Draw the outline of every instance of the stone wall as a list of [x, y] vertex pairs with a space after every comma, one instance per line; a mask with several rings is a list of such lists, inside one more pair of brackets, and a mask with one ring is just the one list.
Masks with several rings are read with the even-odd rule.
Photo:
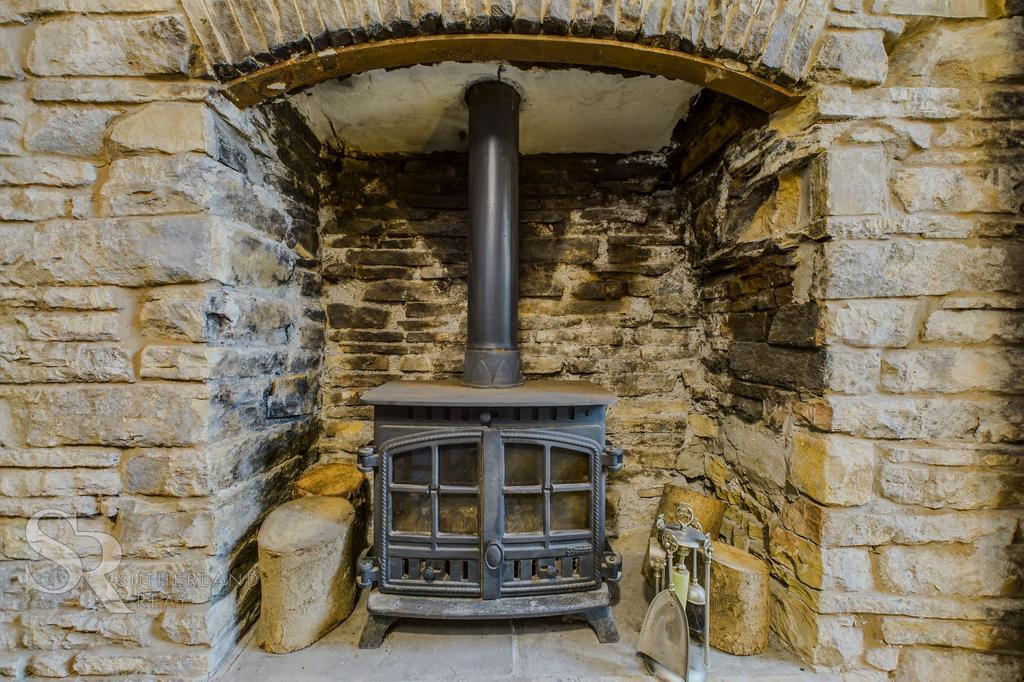
[[[717, 147], [702, 141], [683, 162], [684, 218], [702, 251], [695, 265], [707, 334], [710, 395], [719, 407], [717, 450], [707, 458], [707, 485], [731, 505], [723, 532], [727, 540], [770, 559], [773, 571], [773, 628], [789, 646], [814, 665], [869, 671], [881, 679], [1016, 679], [1024, 672], [1024, 584], [1022, 481], [1021, 319], [1024, 255], [1020, 143], [1021, 90], [1008, 82], [1021, 73], [1024, 36], [1020, 16], [999, 21], [921, 23], [893, 48], [884, 87], [819, 86], [800, 106]], [[701, 140], [702, 116], [724, 122], [749, 117], [740, 105], [696, 106], [687, 127]]]
[[[612, 489], [622, 529], [639, 519], [663, 479], [684, 477], [733, 502], [725, 537], [771, 559], [775, 578], [775, 630], [807, 662], [873, 679], [1021, 678], [1022, 416], [1020, 347], [1024, 333], [1021, 152], [1024, 34], [1020, 0], [835, 0], [800, 3], [733, 4], [719, 12], [702, 2], [661, 5], [655, 30], [633, 26], [633, 8], [578, 27], [601, 38], [643, 42], [688, 16], [700, 39], [662, 45], [707, 55], [719, 69], [749, 70], [801, 90], [801, 104], [768, 117], [708, 98], [696, 108], [678, 156], [526, 160], [523, 331], [530, 375], [599, 377], [624, 398], [612, 421], [613, 436], [635, 455]], [[256, 614], [251, 531], [313, 456], [342, 457], [367, 433], [356, 393], [386, 377], [448, 375], [458, 370], [464, 270], [458, 245], [460, 162], [449, 158], [432, 171], [418, 159], [343, 159], [343, 183], [319, 195], [320, 151], [285, 105], [237, 109], [208, 91], [230, 45], [258, 46], [259, 16], [271, 3], [158, 0], [21, 0], [0, 9], [0, 674], [202, 677], [215, 667]], [[68, 594], [47, 594], [28, 579], [57, 587], [64, 574], [27, 542], [26, 519], [43, 508], [77, 515], [77, 527], [49, 518], [42, 529], [96, 559], [105, 533], [119, 540], [126, 556], [110, 579], [129, 611], [102, 602], [84, 582]], [[734, 50], [723, 37], [739, 25], [751, 48]], [[299, 38], [311, 52], [326, 31]], [[232, 44], [216, 28], [230, 17]], [[319, 362], [326, 324], [329, 361]], [[332, 279], [322, 295], [316, 272]]]
[[[0, 19], [0, 166], [0, 675], [65, 676], [69, 674], [201, 677], [214, 668], [258, 614], [254, 533], [265, 512], [290, 495], [290, 483], [314, 458], [318, 425], [314, 417], [323, 327], [316, 268], [319, 146], [286, 104], [240, 111], [192, 77], [196, 55], [185, 21], [177, 14], [84, 15], [59, 13], [64, 9], [174, 10], [169, 2], [87, 3], [18, 3], [27, 13]], [[116, 591], [106, 594], [75, 578], [111, 552], [110, 536], [122, 553], [114, 571], [103, 577]], [[75, 519], [43, 518], [41, 530], [63, 544], [34, 542], [26, 518], [46, 509], [73, 515]], [[88, 26], [89, 45], [74, 34]], [[61, 591], [70, 576], [74, 589]]]

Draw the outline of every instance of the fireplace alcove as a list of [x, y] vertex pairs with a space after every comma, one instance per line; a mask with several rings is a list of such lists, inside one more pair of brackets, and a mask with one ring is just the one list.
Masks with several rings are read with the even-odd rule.
[[[661, 484], [672, 480], [724, 494], [727, 481], [709, 476], [709, 461], [734, 466], [719, 437], [728, 415], [742, 425], [763, 419], [748, 408], [748, 381], [728, 358], [728, 319], [783, 308], [793, 300], [798, 251], [792, 243], [778, 249], [779, 223], [798, 228], [808, 221], [808, 157], [798, 158], [769, 177], [757, 178], [758, 157], [774, 148], [757, 132], [767, 119], [756, 107], [693, 84], [629, 71], [484, 63], [440, 63], [352, 75], [297, 91], [270, 105], [286, 130], [303, 131], [306, 146], [321, 145], [316, 235], [298, 239], [316, 259], [317, 294], [324, 309], [323, 369], [315, 383], [320, 461], [357, 460], [374, 474], [377, 501], [387, 494], [391, 505], [374, 508], [372, 543], [378, 558], [358, 567], [364, 585], [375, 586], [377, 618], [363, 632], [363, 646], [378, 646], [397, 617], [469, 618], [462, 605], [484, 599], [472, 617], [575, 614], [590, 622], [603, 642], [618, 637], [608, 616], [606, 579], [618, 579], [622, 567], [605, 538], [639, 531], [650, 522]], [[463, 370], [469, 266], [467, 87], [487, 79], [504, 79], [522, 92], [518, 333], [528, 397], [517, 405], [513, 389], [454, 389]], [[764, 551], [758, 539], [751, 546], [746, 523], [768, 524], [779, 504], [760, 500], [770, 487], [760, 474], [729, 478], [729, 487], [743, 486], [740, 514], [727, 522], [727, 539]], [[453, 385], [444, 400], [410, 396], [387, 388], [397, 380]], [[728, 146], [755, 158], [726, 172]], [[569, 478], [575, 460], [586, 463], [586, 477], [558, 480], [558, 461]], [[488, 542], [501, 547], [501, 561], [485, 569]], [[794, 385], [782, 385], [773, 401], [792, 402]], [[816, 390], [814, 360], [808, 352], [807, 389]], [[481, 519], [501, 517], [494, 536]], [[606, 433], [625, 458], [605, 450]], [[502, 461], [499, 478], [480, 474]], [[546, 595], [556, 595], [544, 609], [534, 603]]]

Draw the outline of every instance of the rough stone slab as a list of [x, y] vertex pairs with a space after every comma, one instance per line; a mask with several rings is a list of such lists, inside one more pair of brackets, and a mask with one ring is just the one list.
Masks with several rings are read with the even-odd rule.
[[129, 78], [46, 78], [33, 80], [31, 91], [31, 98], [36, 101], [49, 102], [63, 102], [68, 101], [88, 103], [138, 103], [154, 101], [194, 101], [203, 100], [210, 92], [213, 85], [199, 81], [157, 81]]
[[92, 164], [78, 161], [38, 158], [2, 158], [0, 162], [0, 185], [36, 185], [59, 186], [79, 186], [92, 184], [96, 178], [96, 169]]
[[820, 294], [828, 298], [850, 298], [937, 295], [963, 290], [1018, 291], [1023, 285], [1012, 273], [1020, 271], [1024, 257], [1019, 250], [1000, 242], [976, 245], [945, 240], [920, 240], [893, 239], [883, 242], [851, 241], [847, 240], [830, 242], [823, 247], [823, 269], [818, 273]]
[[0, 242], [0, 262], [16, 264], [5, 270], [6, 281], [17, 284], [47, 284], [80, 285], [107, 284], [131, 286], [204, 281], [215, 277], [219, 268], [212, 245], [216, 219], [201, 217], [167, 217], [163, 218], [128, 218], [49, 222], [17, 228], [17, 233]]
[[900, 393], [956, 393], [970, 391], [985, 391], [1003, 393], [1024, 393], [1024, 350], [1011, 348], [923, 348], [914, 350], [889, 351], [884, 354], [882, 360], [882, 387], [891, 392]]
[[[204, 438], [209, 407], [208, 389], [188, 386], [139, 386], [98, 386], [64, 387], [27, 391], [23, 393], [25, 441], [32, 446], [101, 445], [140, 447], [153, 446], [186, 446], [201, 442]], [[89, 415], [89, 419], [82, 419], [80, 415]]]
[[888, 56], [883, 43], [881, 31], [858, 31], [854, 33], [827, 32], [824, 37], [813, 67], [817, 76], [826, 78], [832, 77], [843, 82], [861, 85], [876, 85], [884, 82], [888, 71]]
[[930, 439], [965, 439], [978, 442], [1014, 442], [1024, 433], [1024, 402], [1016, 398], [951, 398], [945, 399], [933, 398], [836, 396], [828, 399], [832, 412], [832, 425], [835, 430], [869, 438]]
[[68, 217], [71, 211], [72, 196], [59, 190], [45, 188], [27, 187], [16, 187], [10, 188], [0, 187], [0, 220], [7, 221], [38, 221], [64, 217]]
[[103, 448], [43, 448], [37, 449], [15, 448], [0, 449], [0, 467], [53, 468], [71, 468], [78, 467], [99, 468], [116, 467], [120, 460], [120, 450]]
[[124, 76], [174, 74], [187, 74], [192, 50], [188, 27], [182, 17], [173, 15], [138, 18], [61, 18], [41, 24], [36, 28], [28, 53], [28, 68], [34, 75], [47, 76], [79, 75], [88, 76]]
[[934, 120], [957, 118], [961, 113], [961, 92], [955, 88], [925, 87], [899, 87], [853, 91], [847, 86], [824, 86], [818, 93], [816, 100], [818, 111], [824, 116], [832, 118], [855, 119], [889, 117]]
[[934, 17], [963, 18], [978, 18], [987, 16], [987, 6], [984, 0], [873, 0], [872, 11], [879, 14], [887, 14]]
[[49, 152], [85, 158], [98, 157], [103, 150], [103, 142], [107, 124], [116, 116], [121, 113], [119, 109], [107, 108], [58, 108], [48, 107], [37, 111], [26, 123], [24, 145], [30, 150], [40, 152]]
[[875, 467], [875, 457], [873, 443], [865, 441], [829, 435], [799, 431], [794, 434], [792, 454], [789, 459], [789, 479], [792, 484], [823, 504], [851, 506], [866, 503], [872, 499]]
[[944, 508], [957, 509], [1009, 508], [1020, 505], [1024, 499], [1024, 475], [1008, 468], [938, 467], [915, 464], [885, 464], [881, 471], [881, 489], [884, 496], [902, 504], [911, 504], [938, 509]]
[[134, 372], [131, 359], [124, 349], [115, 345], [92, 343], [63, 343], [30, 342], [17, 344], [0, 353], [0, 382], [20, 384], [31, 383], [96, 382], [134, 382]]

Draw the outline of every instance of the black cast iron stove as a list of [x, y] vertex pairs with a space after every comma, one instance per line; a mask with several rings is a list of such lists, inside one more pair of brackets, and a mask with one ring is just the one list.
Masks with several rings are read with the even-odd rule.
[[617, 641], [607, 582], [618, 582], [622, 564], [604, 537], [605, 472], [622, 467], [622, 451], [605, 445], [605, 413], [616, 397], [596, 384], [566, 381], [523, 382], [517, 340], [518, 135], [519, 95], [512, 86], [496, 80], [472, 85], [466, 96], [470, 111], [469, 164], [470, 261], [467, 346], [463, 382], [394, 381], [366, 392], [362, 400], [374, 406], [374, 445], [359, 449], [359, 467], [374, 474], [374, 544], [359, 560], [359, 580], [362, 587], [375, 587], [368, 599], [369, 616], [359, 647], [378, 648], [391, 624], [401, 618], [482, 619], [577, 615], [589, 622], [602, 642]]

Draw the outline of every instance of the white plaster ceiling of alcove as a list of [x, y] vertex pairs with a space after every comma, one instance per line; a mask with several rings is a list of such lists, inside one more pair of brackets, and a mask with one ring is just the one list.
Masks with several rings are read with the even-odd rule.
[[468, 113], [463, 97], [467, 87], [476, 81], [498, 77], [515, 85], [523, 96], [520, 130], [521, 153], [622, 153], [659, 150], [668, 143], [674, 126], [687, 115], [690, 100], [701, 88], [688, 82], [644, 75], [628, 76], [575, 69], [519, 68], [500, 64], [447, 62], [435, 65], [371, 71], [338, 80], [327, 81], [290, 98], [323, 143], [372, 153], [465, 150]]

